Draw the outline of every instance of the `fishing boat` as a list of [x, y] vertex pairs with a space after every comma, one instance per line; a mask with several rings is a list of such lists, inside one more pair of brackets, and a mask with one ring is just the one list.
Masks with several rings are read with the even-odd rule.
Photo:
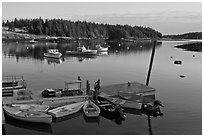
[[95, 100], [91, 98], [90, 99], [100, 108], [100, 112], [103, 113], [110, 115], [118, 115], [123, 118], [125, 118], [124, 111], [121, 107], [121, 106], [116, 104], [105, 98], [101, 96], [99, 96], [98, 95], [97, 100]]
[[62, 56], [62, 52], [61, 54], [58, 49], [50, 49], [49, 48], [48, 53], [44, 53], [45, 58], [46, 57], [55, 58], [60, 58]]
[[142, 106], [142, 103], [137, 103], [139, 102], [125, 100], [120, 98], [121, 97], [113, 96], [105, 96], [107, 97], [103, 97], [105, 98], [116, 104], [120, 105], [123, 109], [130, 109], [141, 110]]
[[106, 47], [101, 47], [101, 45], [96, 45], [97, 52], [107, 52], [108, 51], [108, 47], [104, 48]]
[[50, 107], [48, 105], [44, 105], [32, 104], [11, 104], [11, 106], [19, 109], [25, 111], [36, 111], [43, 112], [47, 112]]
[[146, 103], [153, 102], [156, 100], [148, 97], [145, 97], [142, 95], [135, 92], [129, 92], [119, 91], [118, 94], [118, 96], [122, 98], [123, 99], [131, 101], [137, 101], [135, 102]]
[[75, 113], [81, 110], [84, 104], [85, 104], [84, 100], [83, 102], [79, 102], [63, 106], [47, 111], [49, 112], [47, 113], [57, 118], [70, 115]]
[[86, 49], [83, 45], [82, 47], [77, 47], [77, 51], [66, 51], [66, 54], [69, 55], [97, 55], [97, 50]]
[[76, 81], [69, 82], [65, 82], [65, 88], [55, 89], [47, 89], [43, 90], [41, 94], [43, 98], [53, 97], [57, 97], [72, 96], [76, 96], [83, 95], [83, 92], [81, 88], [82, 81], [80, 80], [74, 80]]
[[120, 91], [119, 93], [118, 91], [118, 96], [119, 96], [123, 99], [135, 102], [142, 103], [141, 109], [142, 113], [155, 116], [162, 116], [163, 114], [160, 110], [160, 106], [163, 107], [165, 106], [159, 101], [151, 98], [145, 97], [141, 95], [139, 95], [134, 92], [126, 92], [128, 93]]
[[88, 101], [86, 101], [85, 105], [83, 107], [84, 114], [88, 117], [98, 117], [100, 113], [100, 108], [94, 103], [90, 100]]
[[25, 111], [21, 110], [18, 108], [10, 106], [3, 106], [4, 112], [9, 116], [12, 118], [23, 121], [28, 122], [43, 123], [51, 123], [52, 121], [52, 116], [44, 113], [45, 112], [35, 111]]
[[32, 44], [34, 43], [36, 43], [38, 42], [33, 39], [28, 42]]

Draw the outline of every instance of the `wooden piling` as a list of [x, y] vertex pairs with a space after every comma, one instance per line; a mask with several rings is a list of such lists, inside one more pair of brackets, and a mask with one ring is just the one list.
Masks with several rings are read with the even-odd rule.
[[88, 80], [87, 79], [86, 86], [86, 94], [89, 95], [90, 95], [90, 84]]

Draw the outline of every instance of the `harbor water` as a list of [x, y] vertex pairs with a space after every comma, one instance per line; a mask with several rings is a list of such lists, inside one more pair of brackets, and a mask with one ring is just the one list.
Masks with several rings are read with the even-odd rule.
[[[163, 103], [165, 107], [160, 110], [165, 114], [161, 117], [150, 117], [150, 120], [146, 115], [132, 114], [126, 113], [125, 121], [121, 121], [118, 117], [112, 118], [104, 116], [94, 119], [88, 119], [84, 116], [83, 112], [79, 112], [73, 115], [59, 119], [49, 125], [28, 123], [11, 120], [6, 120], [4, 126], [6, 134], [11, 135], [32, 134], [39, 135], [44, 134], [67, 135], [85, 135], [89, 134], [98, 135], [147, 135], [151, 134], [158, 135], [202, 135], [202, 52], [189, 51], [173, 47], [179, 45], [188, 44], [188, 41], [163, 41], [157, 43], [149, 82], [149, 86], [156, 89], [155, 97]], [[77, 42], [72, 42], [65, 44], [41, 43], [29, 44], [3, 42], [2, 47], [2, 75], [23, 75], [27, 83], [27, 88], [37, 95], [46, 88], [64, 88], [64, 82], [75, 80], [79, 75], [82, 79], [82, 87], [85, 87], [86, 80], [89, 80], [93, 89], [94, 82], [100, 79], [102, 85], [107, 85], [125, 83], [129, 81], [134, 81], [145, 84], [148, 72], [151, 55], [152, 51], [153, 43], [149, 42], [101, 42], [102, 46], [110, 46], [108, 53], [92, 57], [76, 56], [68, 56], [65, 54], [66, 50], [76, 50]], [[44, 58], [43, 54], [49, 48], [57, 48], [63, 54], [63, 58], [57, 59]], [[87, 48], [94, 49], [94, 42], [82, 42]], [[180, 64], [174, 64], [175, 59], [183, 62]]]

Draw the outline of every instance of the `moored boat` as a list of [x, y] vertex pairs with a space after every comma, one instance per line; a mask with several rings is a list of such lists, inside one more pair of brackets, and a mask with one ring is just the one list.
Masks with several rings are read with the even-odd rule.
[[58, 49], [50, 49], [49, 48], [48, 53], [44, 53], [45, 58], [46, 57], [55, 58], [60, 58], [62, 56], [62, 52], [61, 54]]
[[25, 111], [34, 111], [43, 112], [47, 112], [49, 108], [49, 106], [48, 105], [44, 105], [32, 104], [12, 104], [11, 106], [19, 109]]
[[135, 102], [146, 103], [153, 102], [156, 100], [148, 97], [145, 97], [135, 92], [129, 92], [119, 91], [118, 93], [118, 97], [119, 96], [123, 99], [131, 101], [137, 101]]
[[45, 112], [33, 111], [24, 111], [19, 109], [19, 108], [7, 106], [3, 106], [4, 112], [9, 116], [12, 118], [23, 121], [28, 122], [43, 123], [51, 123], [52, 121], [52, 116], [44, 113]]
[[142, 103], [139, 103], [134, 101], [130, 101], [119, 98], [121, 97], [116, 97], [106, 96], [108, 97], [103, 97], [111, 101], [116, 104], [120, 105], [123, 109], [130, 109], [141, 110], [142, 106]]
[[108, 51], [108, 47], [104, 48], [106, 47], [101, 47], [101, 45], [96, 45], [97, 52], [107, 52]]
[[49, 114], [57, 118], [73, 114], [81, 110], [84, 104], [85, 104], [84, 100], [83, 102], [79, 102], [63, 106], [59, 107], [56, 108], [48, 111], [48, 115]]
[[100, 112], [105, 114], [112, 115], [118, 115], [123, 118], [125, 118], [124, 111], [121, 107], [121, 106], [116, 104], [105, 98], [101, 96], [99, 96], [98, 95], [97, 100], [95, 100], [91, 98], [90, 99], [100, 108]]
[[134, 102], [142, 103], [141, 109], [142, 113], [155, 116], [162, 116], [163, 114], [160, 109], [160, 106], [163, 107], [165, 106], [159, 101], [151, 98], [145, 97], [141, 95], [139, 95], [134, 92], [129, 92], [129, 93], [124, 92], [120, 91], [122, 92], [118, 92], [118, 96], [119, 96], [123, 99]]
[[88, 117], [98, 117], [100, 113], [100, 108], [94, 103], [90, 100], [89, 100], [87, 101], [86, 101], [85, 105], [83, 107], [84, 114]]
[[28, 42], [32, 44], [34, 43], [37, 43], [39, 41], [36, 41], [33, 39]]
[[76, 81], [69, 82], [65, 82], [65, 88], [63, 89], [64, 88], [56, 89], [47, 89], [43, 90], [41, 94], [43, 98], [53, 97], [57, 97], [72, 96], [76, 96], [83, 95], [83, 91], [81, 89], [81, 82], [82, 84], [81, 80], [74, 80]]
[[97, 55], [97, 50], [86, 49], [83, 45], [82, 47], [77, 47], [77, 51], [66, 51], [66, 54], [69, 55]]

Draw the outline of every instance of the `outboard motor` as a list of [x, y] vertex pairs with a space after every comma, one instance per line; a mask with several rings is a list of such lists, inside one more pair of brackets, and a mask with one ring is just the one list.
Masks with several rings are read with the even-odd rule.
[[123, 112], [125, 112], [123, 108], [122, 109], [120, 105], [117, 105], [116, 109], [119, 113], [120, 116], [124, 121], [125, 117], [125, 113]]
[[160, 101], [156, 100], [152, 103], [154, 104], [150, 103], [152, 104], [144, 104], [142, 105], [142, 109], [141, 110], [143, 114], [145, 114], [156, 117], [159, 116], [163, 116], [163, 114], [160, 109], [160, 105], [162, 107], [164, 107], [163, 103], [162, 105]]

